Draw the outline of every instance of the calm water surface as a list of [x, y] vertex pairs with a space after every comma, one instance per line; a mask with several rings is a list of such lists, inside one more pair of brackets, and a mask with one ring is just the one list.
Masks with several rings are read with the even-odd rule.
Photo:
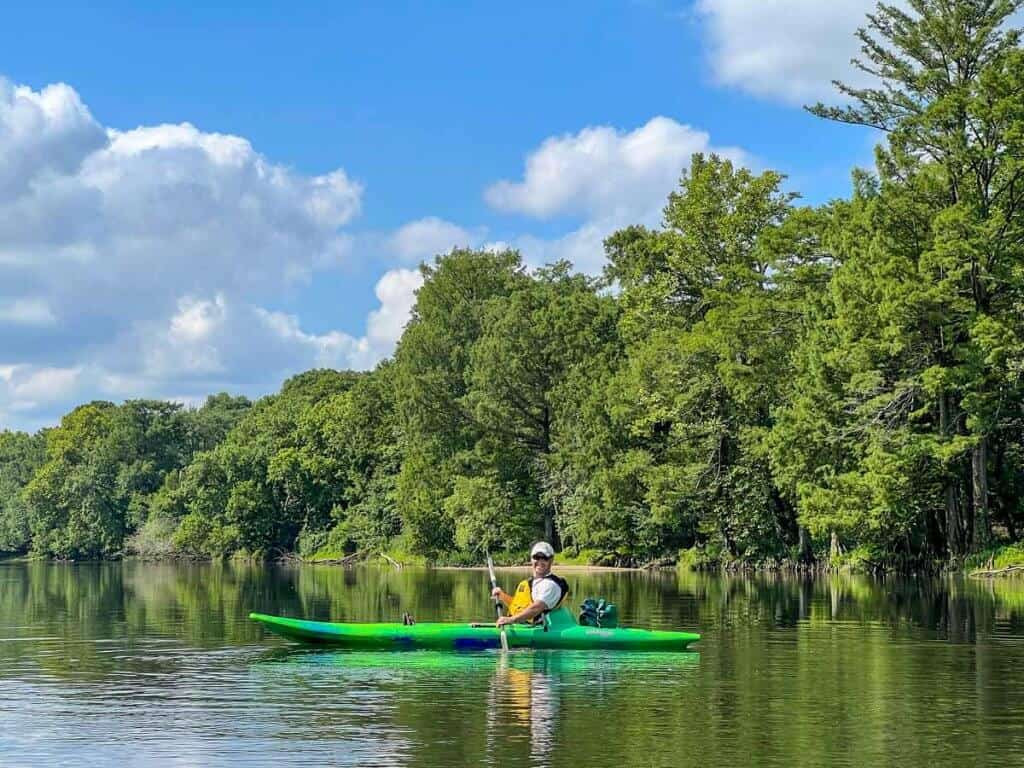
[[[1024, 766], [1024, 583], [839, 578], [723, 577], [669, 572], [569, 575], [576, 605], [584, 596], [602, 595], [620, 604], [623, 624], [701, 631], [699, 653], [665, 655], [561, 652], [381, 653], [309, 650], [266, 635], [245, 617], [250, 610], [321, 619], [360, 621], [397, 620], [405, 610], [420, 620], [465, 620], [490, 616], [486, 575], [480, 572], [134, 563], [78, 565], [0, 563], [0, 766], [111, 765], [611, 766]], [[501, 574], [507, 589], [518, 574]]]

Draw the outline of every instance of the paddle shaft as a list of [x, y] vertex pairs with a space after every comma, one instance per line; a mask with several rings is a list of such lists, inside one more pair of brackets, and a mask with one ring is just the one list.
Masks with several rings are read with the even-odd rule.
[[[498, 587], [492, 559], [488, 553], [487, 558], [488, 569], [492, 588], [492, 590]], [[506, 652], [509, 650], [507, 637], [505, 629], [503, 625], [500, 629], [500, 634], [502, 650]], [[499, 598], [495, 596], [496, 613], [499, 618], [503, 615], [503, 604]]]

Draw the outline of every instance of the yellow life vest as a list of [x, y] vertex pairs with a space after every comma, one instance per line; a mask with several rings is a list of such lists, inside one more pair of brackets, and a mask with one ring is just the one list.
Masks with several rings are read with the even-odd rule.
[[[509, 615], [514, 615], [533, 604], [532, 589], [532, 584], [534, 580], [530, 578], [524, 580], [519, 583], [508, 607]], [[545, 577], [556, 582], [561, 590], [561, 596], [558, 604], [554, 608], [558, 607], [565, 598], [569, 590], [567, 582], [554, 574], [550, 574]], [[544, 613], [533, 619], [530, 623], [536, 624], [542, 622]]]
[[514, 615], [530, 606], [533, 602], [531, 584], [530, 580], [527, 579], [520, 582], [516, 589], [508, 609], [510, 615]]

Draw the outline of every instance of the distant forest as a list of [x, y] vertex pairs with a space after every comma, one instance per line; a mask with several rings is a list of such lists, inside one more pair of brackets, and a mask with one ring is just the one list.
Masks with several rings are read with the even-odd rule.
[[909, 568], [953, 562], [1020, 537], [1024, 519], [1024, 49], [1008, 22], [1022, 0], [909, 0], [910, 11], [881, 4], [860, 32], [863, 70], [876, 77], [872, 88], [838, 85], [843, 107], [810, 106], [817, 117], [875, 128], [882, 137], [873, 171], [854, 170], [851, 195], [818, 207], [803, 207], [776, 171], [752, 172], [714, 155], [695, 155], [665, 205], [662, 228], [628, 227], [606, 238], [604, 275], [588, 278], [564, 262], [529, 272], [517, 252], [454, 250], [421, 267], [425, 280], [394, 356], [369, 373], [311, 370], [286, 381], [279, 393], [254, 401], [219, 393], [197, 409], [151, 400], [87, 403], [39, 434], [0, 432], [0, 552], [78, 559], [122, 555], [269, 556], [288, 552], [312, 558], [375, 550], [440, 562], [472, 562], [485, 549], [514, 557], [540, 536], [584, 561], [639, 563], [680, 558], [699, 563], [860, 563]]

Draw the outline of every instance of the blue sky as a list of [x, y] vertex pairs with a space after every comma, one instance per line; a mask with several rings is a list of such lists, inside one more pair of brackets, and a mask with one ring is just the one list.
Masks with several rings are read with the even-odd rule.
[[822, 8], [811, 0], [659, 2], [584, 3], [364, 3], [136, 4], [19, 4], [6, 10], [0, 89], [0, 190], [0, 331], [9, 342], [0, 351], [0, 427], [32, 429], [53, 422], [73, 404], [90, 398], [169, 397], [193, 403], [218, 388], [258, 395], [276, 389], [284, 375], [316, 365], [366, 367], [390, 352], [412, 301], [417, 260], [457, 244], [518, 246], [531, 264], [568, 256], [588, 272], [601, 269], [600, 238], [633, 220], [655, 225], [661, 203], [693, 150], [720, 150], [742, 162], [789, 173], [791, 186], [813, 204], [847, 193], [850, 168], [871, 162], [871, 135], [813, 119], [799, 105], [830, 96], [829, 78], [847, 75], [854, 29], [871, 3], [843, 0]]

